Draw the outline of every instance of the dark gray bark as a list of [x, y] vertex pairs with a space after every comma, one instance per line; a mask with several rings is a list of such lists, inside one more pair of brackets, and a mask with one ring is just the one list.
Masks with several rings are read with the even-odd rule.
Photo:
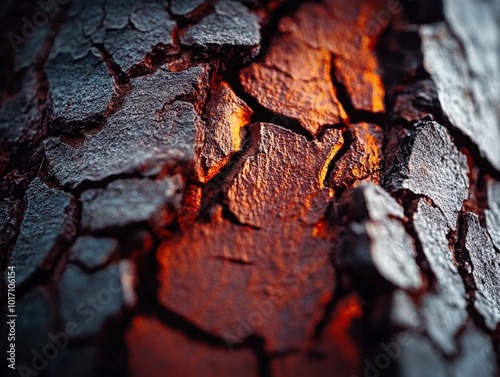
[[[499, 376], [500, 324], [500, 2], [495, 0], [390, 1], [332, 0], [293, 2], [280, 1], [74, 0], [63, 4], [8, 2], [0, 9], [6, 37], [2, 52], [0, 99], [0, 251], [2, 307], [8, 316], [8, 266], [16, 266], [16, 371], [5, 367], [7, 375], [74, 376], [323, 376]], [[0, 344], [10, 347], [4, 320]], [[47, 21], [28, 30], [43, 11]]]

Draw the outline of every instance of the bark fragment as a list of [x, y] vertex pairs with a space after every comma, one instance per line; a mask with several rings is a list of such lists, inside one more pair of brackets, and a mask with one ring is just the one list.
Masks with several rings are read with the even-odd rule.
[[51, 128], [66, 133], [78, 133], [91, 126], [97, 126], [104, 121], [104, 114], [112, 97], [114, 85], [113, 80], [101, 58], [92, 53], [88, 53], [79, 59], [75, 59], [67, 52], [48, 62], [46, 67], [48, 82], [51, 88], [49, 99], [51, 106]]
[[248, 11], [245, 6], [236, 1], [226, 0], [217, 0], [214, 5], [214, 12], [205, 17], [199, 22], [188, 29], [181, 37], [181, 45], [193, 48], [201, 53], [211, 53], [219, 59], [230, 62], [234, 65], [234, 60], [240, 63], [246, 63], [258, 54], [260, 47], [260, 28], [258, 22], [257, 17]]
[[431, 117], [436, 113], [440, 114], [440, 108], [438, 96], [435, 86], [430, 78], [420, 79], [413, 78], [416, 81], [410, 84], [406, 83], [397, 87], [392, 97], [393, 102], [389, 116], [392, 123], [396, 124], [401, 121], [404, 124], [410, 124], [423, 119]]
[[24, 148], [32, 148], [46, 132], [46, 125], [43, 116], [38, 107], [37, 92], [39, 88], [36, 77], [36, 73], [30, 69], [24, 75], [19, 92], [9, 97], [2, 100], [0, 104], [0, 174], [4, 173], [9, 163], [12, 163], [18, 151]]
[[0, 248], [3, 252], [0, 256], [0, 260], [4, 261], [7, 257], [7, 251], [9, 247], [14, 241], [21, 223], [23, 214], [23, 207], [21, 201], [12, 197], [10, 197], [0, 201]]
[[240, 78], [242, 85], [246, 92], [255, 97], [260, 104], [273, 111], [298, 120], [305, 129], [313, 135], [318, 135], [324, 126], [343, 122], [347, 116], [338, 98], [330, 77], [331, 63], [331, 55], [327, 50], [311, 48], [301, 41], [287, 36], [280, 36], [271, 41], [271, 46], [262, 63], [252, 63], [248, 68], [241, 71]]
[[247, 155], [243, 159], [241, 168], [230, 185], [227, 195], [229, 208], [240, 222], [260, 228], [276, 221], [282, 221], [286, 219], [293, 221], [301, 220], [310, 224], [317, 222], [324, 215], [328, 202], [329, 190], [323, 186], [329, 164], [342, 145], [342, 137], [339, 130], [328, 130], [320, 139], [309, 142], [304, 137], [282, 128], [274, 125], [261, 123], [250, 126], [250, 136], [253, 141], [253, 145]]
[[92, 232], [101, 231], [111, 228], [118, 228], [144, 222], [150, 223], [152, 227], [157, 229], [172, 222], [182, 199], [183, 184], [180, 175], [159, 180], [133, 179], [118, 180], [111, 182], [105, 189], [91, 189], [83, 192], [81, 196], [82, 206], [82, 217], [81, 224], [82, 230]]
[[26, 210], [17, 239], [12, 251], [9, 263], [16, 266], [16, 274], [17, 284], [21, 284], [38, 269], [48, 269], [55, 256], [65, 244], [70, 242], [76, 231], [74, 223], [75, 202], [70, 194], [49, 187], [37, 177], [30, 185], [26, 193]]
[[303, 4], [293, 16], [284, 18], [279, 27], [280, 32], [292, 35], [315, 49], [323, 48], [331, 52], [334, 56], [335, 74], [336, 79], [346, 88], [354, 109], [374, 113], [385, 111], [384, 99], [385, 95], [377, 60], [374, 49], [378, 37], [383, 28], [379, 25], [373, 26], [373, 15], [384, 9], [387, 4], [383, 1], [373, 1], [367, 3], [360, 0], [352, 1], [343, 0], [339, 2], [334, 0], [325, 0], [318, 4], [312, 2]]
[[278, 26], [280, 34], [274, 38], [262, 62], [254, 63], [240, 75], [243, 88], [258, 100], [260, 104], [274, 111], [299, 120], [302, 126], [312, 134], [316, 136], [324, 125], [345, 122], [347, 118], [344, 107], [339, 100], [339, 94], [333, 86], [331, 75], [335, 71], [335, 80], [340, 82], [346, 89], [354, 109], [374, 113], [383, 112], [385, 108], [384, 101], [384, 90], [374, 49], [380, 30], [370, 30], [370, 15], [383, 8], [383, 2], [341, 1], [325, 1], [318, 3], [303, 3], [293, 15], [281, 19]]
[[335, 188], [347, 188], [359, 182], [368, 181], [378, 184], [381, 176], [380, 172], [382, 159], [383, 133], [381, 128], [374, 124], [362, 123], [351, 125], [350, 130], [352, 141], [347, 151], [335, 164], [329, 179], [329, 186]]
[[[175, 48], [171, 33], [175, 26], [175, 22], [169, 20], [166, 5], [163, 1], [152, 0], [143, 2], [131, 0], [124, 1], [116, 0], [101, 0], [90, 2], [80, 0], [72, 3], [67, 21], [62, 25], [51, 52], [51, 60], [58, 60], [57, 54], [68, 53], [76, 60], [87, 55], [92, 45], [102, 45], [111, 55], [124, 72], [134, 65], [140, 63], [155, 47], [166, 54], [174, 52]], [[86, 81], [78, 79], [82, 84]]]
[[202, 101], [204, 83], [206, 79], [206, 70], [201, 67], [195, 67], [179, 73], [166, 72], [159, 70], [155, 74], [136, 78], [132, 82], [132, 92], [127, 98], [123, 108], [109, 118], [102, 130], [86, 136], [80, 145], [70, 145], [60, 137], [49, 138], [44, 141], [49, 173], [55, 177], [62, 185], [75, 188], [87, 181], [98, 182], [108, 177], [123, 174], [140, 174], [147, 175], [158, 174], [164, 169], [174, 170], [180, 166], [185, 166], [192, 176], [199, 176], [197, 149], [202, 145], [201, 134], [201, 121], [193, 104], [175, 99], [186, 98], [195, 102]]
[[356, 344], [350, 334], [354, 321], [363, 315], [359, 297], [351, 294], [339, 302], [331, 320], [327, 325], [320, 338], [307, 352], [283, 356], [274, 358], [271, 363], [271, 375], [276, 376], [299, 377], [312, 374], [315, 376], [330, 376], [335, 370], [335, 376], [342, 377], [349, 377], [357, 374], [361, 375], [362, 373], [360, 366], [360, 355]]
[[196, 14], [201, 8], [209, 2], [206, 0], [170, 0], [170, 10], [175, 16], [179, 16], [184, 17], [190, 19], [195, 18]]
[[405, 290], [397, 289], [392, 293], [391, 300], [391, 307], [389, 315], [390, 323], [398, 328], [409, 329], [415, 329], [422, 328], [422, 320], [419, 314], [417, 305], [410, 295]]
[[416, 333], [405, 334], [405, 339], [409, 340], [403, 345], [407, 346], [402, 349], [401, 356], [398, 361], [398, 376], [413, 377], [428, 375], [438, 377], [446, 377], [448, 374], [445, 361], [433, 345], [424, 335]]
[[422, 285], [419, 268], [416, 263], [414, 246], [402, 223], [404, 215], [403, 208], [386, 192], [378, 186], [368, 183], [363, 183], [345, 193], [341, 201], [340, 214], [346, 217], [347, 228], [346, 233], [342, 240], [338, 256], [338, 262], [341, 267], [355, 271], [360, 279], [367, 280], [363, 283], [368, 285], [375, 283], [381, 279], [389, 282], [398, 287], [410, 290], [418, 290]]
[[186, 231], [182, 237], [163, 242], [159, 249], [157, 257], [160, 266], [158, 299], [161, 304], [207, 332], [223, 339], [231, 346], [238, 345], [253, 334], [263, 337], [267, 351], [283, 351], [302, 347], [313, 332], [333, 291], [334, 283], [334, 272], [329, 260], [330, 243], [316, 236], [317, 231], [313, 225], [304, 225], [295, 221], [278, 221], [267, 224], [265, 228], [259, 229], [236, 225], [223, 218], [218, 210], [207, 224], [201, 224]]
[[475, 376], [480, 377], [489, 377], [498, 376], [499, 371], [496, 363], [494, 362], [495, 358], [495, 352], [490, 338], [484, 333], [473, 325], [469, 325], [460, 337], [461, 353], [460, 357], [455, 360], [452, 367], [451, 375], [459, 377]]
[[469, 184], [467, 159], [456, 147], [446, 129], [435, 122], [423, 122], [416, 125], [407, 136], [402, 139], [394, 164], [387, 173], [385, 184], [391, 193], [398, 190], [407, 189], [417, 195], [423, 195], [431, 199], [440, 209], [444, 213], [449, 229], [457, 229], [457, 216], [463, 205], [464, 200], [468, 197]]
[[227, 164], [229, 160], [235, 153], [240, 151], [242, 147], [242, 137], [243, 127], [250, 123], [250, 118], [253, 112], [240, 98], [238, 98], [227, 83], [222, 82], [219, 89], [213, 92], [207, 106], [207, 119], [205, 141], [201, 152], [203, 164], [206, 172], [204, 177], [207, 181], [217, 174], [222, 167]]
[[124, 2], [120, 1], [106, 1], [106, 17], [104, 21], [105, 32], [99, 31], [101, 35], [92, 34], [92, 39], [93, 43], [102, 44], [108, 53], [112, 56], [114, 61], [125, 71], [129, 69], [135, 64], [140, 63], [149, 53], [160, 52], [167, 56], [179, 52], [173, 37], [176, 22], [169, 20], [165, 2], [156, 0], [142, 1], [134, 1], [132, 7], [122, 12], [125, 14], [129, 12], [129, 18], [119, 22], [123, 28], [117, 29], [117, 22], [112, 21], [108, 15], [116, 14], [116, 10], [108, 9], [112, 7], [122, 7]]
[[467, 304], [464, 285], [452, 255], [447, 237], [448, 229], [445, 219], [440, 211], [421, 199], [413, 216], [414, 226], [424, 253], [436, 278], [436, 285], [433, 290], [424, 296], [421, 305], [424, 322], [430, 338], [445, 352], [450, 355], [457, 351], [455, 337], [467, 320]]
[[427, 375], [439, 377], [452, 376], [459, 376], [464, 377], [474, 375], [485, 377], [493, 377], [498, 375], [498, 368], [494, 361], [494, 350], [490, 339], [483, 332], [472, 325], [468, 325], [466, 329], [460, 338], [460, 345], [461, 353], [459, 357], [451, 361], [445, 359], [424, 335], [417, 333], [409, 333], [405, 335], [403, 347], [400, 347], [401, 356], [397, 358], [398, 366], [398, 375], [406, 377], [414, 377]]
[[487, 185], [488, 208], [485, 212], [486, 221], [487, 229], [492, 240], [497, 250], [500, 250], [500, 182], [494, 181], [489, 181]]
[[472, 263], [472, 272], [477, 289], [474, 293], [474, 305], [476, 309], [484, 318], [487, 327], [493, 330], [496, 329], [500, 320], [500, 292], [499, 288], [500, 270], [500, 260], [485, 229], [481, 227], [478, 216], [471, 213], [467, 213], [464, 218], [465, 234], [465, 248], [468, 252]]
[[444, 12], [447, 24], [427, 25], [421, 27], [420, 31], [425, 68], [430, 74], [436, 86], [442, 108], [452, 125], [472, 140], [481, 153], [495, 169], [500, 170], [500, 150], [497, 142], [500, 138], [500, 113], [497, 108], [500, 98], [500, 28], [497, 17], [500, 10], [498, 4], [493, 1], [478, 3], [471, 0], [450, 1], [446, 0], [444, 4]]

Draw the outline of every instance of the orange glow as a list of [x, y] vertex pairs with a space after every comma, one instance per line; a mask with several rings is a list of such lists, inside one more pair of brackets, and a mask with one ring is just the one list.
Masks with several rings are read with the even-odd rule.
[[328, 328], [327, 333], [338, 345], [339, 350], [343, 353], [346, 360], [352, 365], [356, 365], [360, 359], [359, 349], [349, 334], [349, 330], [353, 321], [354, 320], [362, 316], [362, 304], [357, 296], [352, 294], [340, 301], [334, 314], [334, 318]]
[[330, 151], [322, 167], [319, 172], [318, 178], [319, 182], [321, 188], [325, 187], [324, 183], [327, 178], [328, 169], [332, 161], [336, 155], [342, 147], [344, 142], [343, 138], [342, 140], [341, 140], [337, 143], [334, 146]]

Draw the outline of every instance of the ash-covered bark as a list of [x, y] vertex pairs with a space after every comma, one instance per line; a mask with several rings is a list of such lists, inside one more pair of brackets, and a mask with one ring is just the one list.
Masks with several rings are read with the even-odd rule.
[[82, 231], [97, 232], [112, 228], [118, 228], [144, 222], [149, 222], [151, 226], [157, 228], [168, 225], [173, 219], [182, 199], [183, 182], [180, 175], [152, 181], [148, 179], [126, 179], [113, 181], [103, 189], [90, 189], [83, 192], [80, 198], [82, 203], [81, 225]]
[[[7, 197], [0, 202], [0, 250], [8, 250], [9, 247], [15, 239], [20, 225], [23, 213], [23, 202], [19, 199], [11, 197]], [[4, 260], [8, 256], [4, 255], [1, 255], [1, 260]]]
[[436, 281], [432, 291], [424, 297], [421, 304], [422, 316], [430, 338], [447, 354], [454, 354], [457, 350], [457, 345], [455, 341], [455, 337], [464, 325], [467, 319], [467, 313], [466, 309], [467, 303], [465, 288], [447, 239], [448, 229], [445, 218], [440, 211], [421, 198], [413, 216], [414, 227], [426, 258]]
[[490, 181], [487, 186], [488, 208], [485, 212], [486, 218], [487, 229], [492, 240], [497, 250], [500, 250], [500, 183], [497, 181]]
[[444, 127], [435, 122], [425, 122], [415, 126], [401, 142], [394, 164], [387, 174], [385, 184], [390, 192], [406, 189], [417, 195], [427, 196], [441, 211], [447, 220], [447, 224], [450, 229], [456, 229], [457, 223], [457, 215], [463, 207], [463, 202], [468, 196], [469, 183], [468, 178], [468, 169], [466, 157], [460, 153]]
[[444, 359], [430, 341], [420, 334], [413, 333], [405, 334], [409, 344], [404, 349], [399, 360], [399, 367], [397, 372], [399, 376], [418, 377], [416, 376], [430, 375], [438, 377], [453, 376], [466, 376], [475, 375], [483, 377], [495, 376], [498, 375], [498, 367], [494, 361], [495, 357], [494, 350], [492, 346], [490, 338], [472, 325], [469, 325], [460, 337], [461, 352], [459, 357], [451, 361]]
[[38, 270], [50, 269], [52, 263], [56, 262], [58, 255], [72, 239], [75, 233], [75, 205], [73, 197], [69, 194], [50, 187], [38, 178], [31, 183], [26, 192], [26, 209], [16, 242], [12, 250], [8, 263], [15, 266], [18, 270], [16, 274], [18, 285], [23, 283]]
[[214, 11], [189, 28], [183, 34], [180, 39], [182, 45], [194, 49], [197, 54], [207, 54], [234, 63], [235, 60], [243, 63], [247, 62], [258, 54], [260, 47], [260, 31], [257, 17], [238, 1], [224, 0], [216, 0], [213, 5]]
[[47, 64], [46, 69], [48, 80], [48, 85], [52, 88], [50, 96], [53, 121], [51, 125], [51, 129], [58, 129], [63, 133], [74, 134], [92, 126], [96, 126], [104, 122], [104, 114], [113, 95], [113, 80], [108, 71], [105, 64], [101, 60], [99, 55], [96, 51], [76, 60], [68, 53], [58, 55], [57, 59], [53, 59]]
[[476, 2], [471, 0], [462, 0], [458, 1], [444, 0], [445, 23], [421, 27], [420, 32], [425, 68], [430, 74], [436, 86], [440, 103], [444, 113], [449, 119], [451, 124], [472, 140], [481, 153], [495, 169], [500, 170], [500, 151], [496, 142], [500, 137], [500, 113], [497, 108], [500, 97], [500, 28], [498, 20], [500, 5], [495, 1]]
[[410, 290], [415, 290], [421, 287], [420, 272], [415, 260], [415, 252], [411, 238], [406, 232], [402, 222], [404, 215], [404, 209], [390, 195], [381, 188], [372, 184], [362, 184], [343, 195], [341, 203], [340, 215], [347, 218], [347, 229], [338, 253], [338, 263], [343, 268], [354, 270], [359, 278], [367, 281], [363, 284], [376, 284], [380, 278], [391, 283], [395, 286]]
[[476, 289], [474, 293], [474, 305], [476, 309], [484, 318], [486, 326], [492, 330], [496, 329], [500, 320], [500, 293], [499, 286], [500, 260], [486, 231], [480, 224], [477, 215], [469, 213], [464, 216], [465, 240], [464, 248], [469, 254], [472, 265], [472, 274], [474, 278]]
[[108, 177], [126, 174], [155, 175], [165, 169], [174, 170], [180, 165], [196, 166], [199, 160], [196, 151], [201, 145], [201, 120], [192, 103], [182, 100], [199, 97], [208, 73], [203, 67], [195, 67], [179, 73], [173, 73], [160, 70], [153, 75], [143, 76], [132, 80], [132, 91], [126, 99], [122, 109], [107, 119], [105, 126], [100, 131], [88, 134], [82, 142], [72, 143], [65, 142], [65, 138], [57, 137], [47, 138], [44, 142], [49, 173], [55, 177], [61, 185], [75, 188], [87, 182], [98, 182]]

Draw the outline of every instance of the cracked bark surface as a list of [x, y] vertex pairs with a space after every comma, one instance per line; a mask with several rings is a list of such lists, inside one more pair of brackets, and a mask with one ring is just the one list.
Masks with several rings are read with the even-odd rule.
[[[76, 0], [57, 3], [43, 27], [36, 27], [16, 53], [7, 40], [0, 66], [0, 248], [2, 310], [7, 314], [7, 266], [17, 266], [17, 371], [5, 367], [5, 375], [82, 376], [298, 376], [498, 376], [500, 369], [500, 108], [500, 2], [493, 0], [392, 1], [330, 0], [306, 1], [154, 0]], [[0, 9], [1, 30], [22, 32], [24, 16], [29, 21], [40, 8], [28, 2], [5, 2]], [[33, 364], [33, 350], [43, 353], [47, 343], [59, 348], [57, 355], [42, 366]], [[0, 327], [2, 351], [7, 344], [5, 320]], [[60, 348], [53, 334], [65, 334], [68, 343]]]

